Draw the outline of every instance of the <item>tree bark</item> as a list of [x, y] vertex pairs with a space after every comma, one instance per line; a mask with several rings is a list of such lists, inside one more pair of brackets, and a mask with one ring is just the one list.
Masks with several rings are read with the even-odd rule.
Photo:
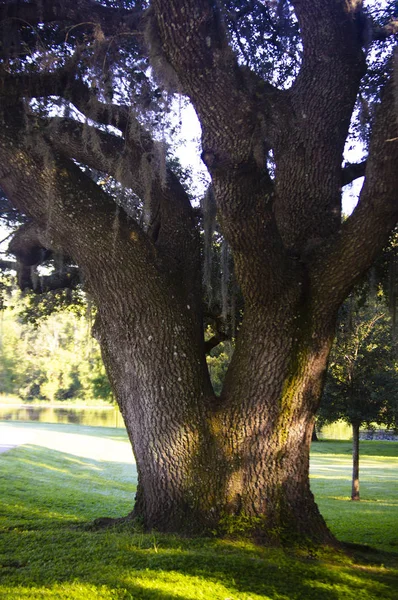
[[[111, 317], [116, 297], [105, 308], [103, 291], [100, 302], [100, 339], [105, 362], [124, 418], [137, 462], [139, 486], [132, 516], [140, 519], [146, 528], [193, 533], [246, 534], [268, 543], [291, 543], [306, 539], [322, 543], [334, 541], [319, 512], [309, 485], [309, 454], [314, 413], [319, 397], [332, 335], [316, 346], [306, 337], [297, 343], [292, 342], [292, 329], [275, 326], [282, 313], [266, 317], [264, 313], [246, 314], [241, 337], [222, 397], [216, 400], [210, 389], [197, 338], [181, 318], [183, 313], [157, 316], [155, 310], [146, 329], [137, 323], [138, 331], [132, 333], [131, 327], [119, 313]], [[184, 330], [183, 337], [169, 335], [177, 328]], [[140, 355], [138, 374], [137, 358], [133, 361], [132, 352]], [[259, 348], [253, 353], [253, 343]], [[134, 338], [134, 352], [130, 340]]]
[[359, 435], [360, 423], [354, 422], [356, 423], [352, 423], [352, 433], [353, 437], [352, 448], [353, 467], [352, 474], [352, 485], [351, 500], [356, 501], [360, 501], [359, 484]]

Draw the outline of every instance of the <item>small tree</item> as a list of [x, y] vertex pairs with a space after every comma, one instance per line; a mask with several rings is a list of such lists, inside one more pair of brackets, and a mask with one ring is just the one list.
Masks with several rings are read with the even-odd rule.
[[383, 424], [393, 428], [398, 426], [398, 377], [396, 345], [391, 328], [391, 320], [386, 308], [382, 294], [376, 298], [365, 301], [358, 296], [352, 295], [342, 307], [338, 327], [336, 340], [331, 353], [327, 379], [319, 414], [320, 423], [325, 423], [341, 419], [351, 424], [353, 439], [353, 455], [352, 500], [359, 500], [359, 430], [362, 425]]

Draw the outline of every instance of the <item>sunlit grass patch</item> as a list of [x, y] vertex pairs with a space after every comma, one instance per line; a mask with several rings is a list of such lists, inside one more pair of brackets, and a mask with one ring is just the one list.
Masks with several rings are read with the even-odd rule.
[[[36, 434], [35, 442], [14, 449], [6, 454], [0, 455], [0, 493], [2, 498], [8, 497], [8, 503], [3, 502], [0, 508], [0, 526], [6, 522], [10, 528], [14, 523], [19, 527], [23, 526], [24, 521], [29, 521], [30, 526], [39, 526], [49, 519], [84, 521], [105, 515], [113, 517], [121, 516], [131, 511], [136, 480], [136, 470], [129, 453], [130, 449], [125, 435], [116, 437], [111, 447], [100, 435], [96, 438], [84, 427], [79, 435], [79, 426], [67, 426], [47, 427], [18, 424], [20, 429], [32, 429]], [[65, 453], [65, 439], [70, 434], [81, 439], [70, 449], [74, 454]], [[103, 444], [98, 460], [86, 457], [93, 453], [92, 441], [96, 441], [94, 447], [98, 447]], [[115, 451], [108, 461], [103, 460], [104, 448]], [[122, 462], [115, 462], [115, 456], [123, 457]]]

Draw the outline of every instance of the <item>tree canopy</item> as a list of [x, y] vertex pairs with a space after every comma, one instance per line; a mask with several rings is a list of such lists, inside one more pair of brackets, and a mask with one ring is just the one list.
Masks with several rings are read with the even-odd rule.
[[398, 363], [397, 342], [392, 330], [391, 319], [385, 302], [381, 298], [369, 299], [364, 304], [359, 297], [351, 296], [344, 304], [341, 310], [336, 339], [330, 357], [327, 379], [319, 414], [321, 421], [330, 422], [340, 419], [346, 420], [350, 424], [371, 426], [376, 423], [392, 427], [397, 426], [398, 408], [397, 400], [398, 380]]

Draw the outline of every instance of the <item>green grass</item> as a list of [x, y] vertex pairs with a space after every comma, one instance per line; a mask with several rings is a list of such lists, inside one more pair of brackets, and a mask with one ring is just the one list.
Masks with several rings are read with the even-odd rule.
[[398, 552], [398, 442], [366, 441], [360, 442], [360, 502], [350, 502], [352, 468], [351, 441], [323, 441], [313, 444], [311, 460], [311, 486], [321, 511], [331, 529], [338, 539], [353, 543], [367, 545], [387, 551]]
[[350, 448], [348, 442], [321, 442], [315, 445], [312, 460], [312, 484], [318, 502], [332, 530], [343, 540], [376, 545], [381, 551], [356, 552], [349, 556], [332, 550], [290, 551], [257, 547], [251, 543], [213, 539], [192, 539], [130, 531], [126, 529], [93, 531], [84, 526], [97, 516], [122, 516], [130, 511], [135, 483], [135, 470], [124, 430], [75, 426], [16, 423], [0, 423], [0, 441], [7, 443], [13, 438], [28, 444], [0, 455], [0, 600], [63, 599], [67, 600], [122, 599], [194, 600], [198, 599], [233, 600], [344, 600], [394, 599], [398, 597], [398, 556], [384, 551], [393, 549], [398, 519], [397, 492], [398, 468], [396, 443], [370, 442], [362, 444], [362, 502], [352, 504], [348, 499], [350, 488]]

